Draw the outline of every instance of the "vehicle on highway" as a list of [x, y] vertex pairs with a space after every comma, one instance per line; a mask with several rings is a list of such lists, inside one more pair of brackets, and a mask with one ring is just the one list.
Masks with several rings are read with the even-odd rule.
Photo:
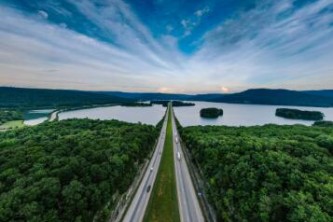
[[177, 153], [177, 158], [180, 162], [181, 158], [181, 155], [179, 151]]
[[151, 188], [151, 185], [149, 185], [146, 190], [147, 194], [150, 190]]
[[153, 171], [153, 167], [152, 168], [151, 166], [150, 171]]
[[178, 145], [179, 139], [178, 141], [178, 137], [175, 137], [175, 140]]

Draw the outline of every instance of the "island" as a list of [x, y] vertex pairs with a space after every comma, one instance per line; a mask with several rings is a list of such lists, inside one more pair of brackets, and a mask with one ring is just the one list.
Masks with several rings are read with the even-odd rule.
[[200, 116], [204, 118], [218, 118], [218, 117], [223, 115], [223, 111], [222, 109], [214, 108], [205, 108], [200, 110]]
[[164, 106], [162, 107], [167, 107], [168, 103], [171, 102], [172, 102], [172, 106], [175, 107], [190, 106], [195, 106], [195, 103], [184, 102], [180, 101], [173, 101], [161, 100], [157, 100], [155, 101], [151, 101], [151, 104], [158, 104]]
[[308, 120], [312, 120], [316, 121], [323, 120], [324, 116], [324, 114], [318, 111], [305, 111], [296, 109], [278, 108], [276, 111], [275, 115], [281, 117], [289, 119], [295, 119]]

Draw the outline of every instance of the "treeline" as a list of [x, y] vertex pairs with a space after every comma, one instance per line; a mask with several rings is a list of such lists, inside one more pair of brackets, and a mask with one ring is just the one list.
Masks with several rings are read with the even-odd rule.
[[319, 120], [323, 120], [324, 116], [325, 115], [321, 112], [317, 111], [306, 111], [295, 109], [281, 108], [277, 108], [276, 111], [275, 115], [277, 116], [286, 118], [291, 119], [296, 119], [309, 120], [313, 120], [317, 121]]
[[302, 222], [306, 221], [321, 222], [332, 221], [333, 215], [333, 176], [332, 172], [333, 160], [333, 127], [308, 127], [299, 125], [289, 126], [266, 125], [261, 127], [227, 127], [221, 126], [191, 127], [183, 128], [181, 132], [182, 137], [194, 159], [203, 172], [206, 180], [209, 185], [208, 195], [218, 214], [218, 221], [261, 221], [280, 222], [285, 221]]
[[[0, 221], [93, 221], [94, 216], [110, 202], [111, 209], [114, 205], [113, 199], [117, 193], [122, 193], [127, 190], [138, 170], [139, 166], [151, 151], [159, 133], [154, 126], [127, 123], [116, 121], [105, 121], [82, 119], [84, 120], [68, 120], [57, 122], [51, 122], [32, 127], [0, 133]], [[108, 212], [104, 211], [101, 215], [104, 220], [108, 217]]]
[[163, 100], [159, 101], [155, 100], [157, 101], [151, 101], [151, 104], [158, 104], [164, 106], [162, 107], [167, 107], [170, 101], [171, 102], [172, 102], [172, 106], [175, 107], [190, 106], [195, 106], [195, 104], [193, 103], [179, 101], [171, 101]]
[[22, 120], [23, 118], [23, 113], [21, 111], [11, 110], [7, 111], [3, 110], [0, 110], [0, 125], [6, 122], [16, 120]]
[[114, 96], [91, 92], [70, 90], [62, 90], [40, 89], [28, 89], [20, 88], [0, 87], [0, 107], [11, 108], [29, 109], [36, 108], [60, 108], [75, 107], [107, 104], [114, 104], [129, 103], [133, 101], [133, 100], [118, 97]]

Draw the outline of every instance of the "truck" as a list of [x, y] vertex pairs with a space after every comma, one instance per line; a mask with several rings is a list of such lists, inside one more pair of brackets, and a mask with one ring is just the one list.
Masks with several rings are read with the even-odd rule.
[[179, 151], [177, 153], [177, 158], [180, 162], [181, 158], [181, 155]]

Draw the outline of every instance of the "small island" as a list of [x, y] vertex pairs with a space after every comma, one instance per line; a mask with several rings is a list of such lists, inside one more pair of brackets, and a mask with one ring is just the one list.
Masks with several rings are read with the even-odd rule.
[[218, 118], [219, 116], [223, 116], [223, 111], [222, 109], [214, 108], [205, 108], [200, 110], [200, 116], [204, 118]]
[[296, 109], [278, 108], [276, 111], [275, 115], [281, 117], [289, 119], [295, 119], [308, 120], [312, 120], [316, 121], [323, 120], [324, 116], [324, 114], [318, 111], [304, 111]]

